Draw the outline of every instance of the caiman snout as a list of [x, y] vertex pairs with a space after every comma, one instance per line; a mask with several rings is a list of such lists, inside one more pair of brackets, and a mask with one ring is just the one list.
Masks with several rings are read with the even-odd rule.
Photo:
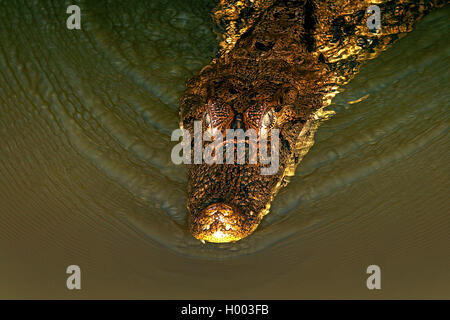
[[190, 229], [195, 238], [204, 241], [216, 243], [221, 243], [237, 241], [249, 235], [255, 230], [259, 223], [259, 219], [251, 213], [247, 216], [242, 213], [240, 209], [224, 203], [214, 203], [202, 210], [199, 214], [190, 216]]

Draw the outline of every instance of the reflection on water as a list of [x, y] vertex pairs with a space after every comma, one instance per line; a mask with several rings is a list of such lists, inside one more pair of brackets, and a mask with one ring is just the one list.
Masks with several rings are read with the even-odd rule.
[[[370, 62], [334, 101], [335, 116], [322, 124], [316, 135], [316, 143], [298, 168], [288, 187], [282, 190], [273, 203], [271, 211], [255, 234], [235, 244], [202, 244], [191, 237], [186, 226], [186, 185], [185, 168], [171, 164], [169, 134], [178, 124], [178, 99], [188, 78], [209, 62], [216, 52], [217, 43], [208, 14], [212, 5], [206, 1], [157, 1], [120, 4], [116, 1], [86, 1], [81, 5], [83, 14], [82, 31], [75, 32], [60, 28], [66, 17], [64, 5], [41, 1], [44, 11], [34, 3], [12, 5], [0, 1], [0, 178], [2, 182], [0, 188], [0, 297], [71, 297], [65, 289], [65, 266], [75, 263], [81, 265], [86, 283], [81, 294], [87, 297], [145, 297], [149, 298], [224, 297], [260, 298], [339, 297], [371, 297], [365, 286], [365, 268], [374, 262], [385, 270], [383, 293], [387, 297], [405, 294], [412, 297], [449, 296], [449, 248], [448, 153], [448, 47], [447, 8], [434, 13], [421, 22], [415, 30], [376, 60]], [[348, 103], [368, 95], [363, 101], [353, 104]]]

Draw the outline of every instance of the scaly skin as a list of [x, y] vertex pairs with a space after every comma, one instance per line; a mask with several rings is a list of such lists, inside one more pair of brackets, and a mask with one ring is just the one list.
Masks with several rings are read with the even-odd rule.
[[193, 124], [195, 120], [203, 121], [203, 128], [207, 128], [209, 124], [225, 133], [226, 129], [234, 128], [237, 120], [245, 130], [252, 128], [259, 132], [268, 116], [272, 121], [269, 130], [275, 128], [280, 129], [279, 170], [275, 175], [260, 175], [261, 164], [188, 164], [188, 204], [190, 230], [196, 239], [213, 242], [227, 242], [240, 240], [253, 232], [267, 213], [271, 202], [279, 188], [287, 184], [287, 177], [293, 175], [296, 166], [312, 144], [313, 136], [324, 108], [328, 105], [340, 86], [348, 82], [358, 71], [363, 62], [376, 56], [392, 44], [402, 35], [412, 30], [413, 24], [434, 7], [442, 5], [443, 1], [377, 1], [381, 11], [381, 30], [369, 31], [366, 22], [370, 15], [365, 12], [371, 1], [249, 1], [221, 1], [214, 14], [219, 24], [226, 29], [219, 57], [188, 82], [185, 94], [181, 100], [181, 126], [193, 133]]

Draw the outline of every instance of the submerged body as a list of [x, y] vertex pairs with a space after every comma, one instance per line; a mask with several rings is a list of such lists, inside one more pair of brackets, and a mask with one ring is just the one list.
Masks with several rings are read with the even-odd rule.
[[227, 28], [219, 57], [188, 82], [187, 90], [181, 101], [181, 126], [193, 133], [195, 121], [202, 121], [204, 129], [215, 129], [224, 134], [229, 129], [257, 130], [258, 138], [274, 129], [279, 130], [279, 169], [274, 175], [260, 175], [261, 164], [188, 164], [188, 204], [190, 230], [194, 237], [200, 240], [212, 242], [227, 242], [240, 240], [253, 232], [269, 210], [271, 201], [279, 189], [288, 183], [287, 177], [293, 175], [295, 168], [311, 146], [318, 121], [327, 114], [322, 109], [328, 105], [340, 86], [348, 82], [357, 72], [361, 63], [374, 57], [405, 33], [411, 31], [413, 24], [432, 8], [441, 4], [435, 1], [385, 1], [379, 4], [381, 15], [381, 29], [369, 30], [367, 25], [369, 1], [274, 1], [222, 2], [215, 12], [216, 20]]

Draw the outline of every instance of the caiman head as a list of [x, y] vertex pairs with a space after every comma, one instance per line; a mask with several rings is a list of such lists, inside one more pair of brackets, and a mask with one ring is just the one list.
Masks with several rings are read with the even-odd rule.
[[[302, 96], [294, 85], [268, 79], [254, 80], [233, 75], [228, 76], [220, 75], [212, 68], [204, 70], [188, 82], [188, 88], [181, 101], [181, 126], [189, 131], [193, 141], [194, 139], [194, 121], [201, 121], [203, 132], [213, 129], [222, 134], [225, 141], [227, 129], [253, 129], [257, 134], [258, 147], [262, 137], [268, 137], [267, 150], [269, 155], [271, 151], [271, 132], [278, 128], [278, 150], [273, 151], [278, 158], [278, 168], [270, 174], [262, 174], [260, 169], [271, 165], [258, 162], [251, 164], [247, 156], [244, 164], [226, 164], [225, 159], [223, 164], [188, 164], [188, 196], [187, 207], [189, 211], [189, 225], [192, 235], [199, 240], [218, 243], [237, 241], [250, 235], [260, 223], [264, 215], [268, 213], [273, 196], [282, 184], [286, 169], [295, 161], [296, 142], [308, 117], [297, 106], [304, 103], [312, 103], [311, 96]], [[203, 142], [204, 149], [209, 142]], [[236, 139], [232, 141], [235, 148]]]
[[[259, 144], [265, 134], [268, 138], [275, 129], [279, 131], [278, 169], [275, 173], [267, 175], [261, 174], [262, 163], [226, 164], [188, 164], [188, 203], [190, 230], [196, 239], [213, 242], [228, 242], [240, 240], [253, 232], [267, 213], [274, 195], [285, 182], [285, 175], [293, 175], [293, 169], [312, 144], [312, 137], [317, 126], [316, 119], [324, 115], [323, 108], [337, 92], [336, 87], [345, 83], [358, 72], [360, 63], [374, 56], [383, 50], [398, 37], [396, 33], [410, 31], [413, 22], [434, 6], [431, 1], [422, 1], [419, 6], [412, 0], [410, 8], [399, 13], [392, 11], [392, 1], [381, 5], [384, 11], [383, 30], [390, 30], [385, 33], [367, 33], [364, 17], [366, 6], [364, 1], [356, 1], [353, 8], [347, 2], [287, 1], [276, 1], [259, 16], [257, 22], [241, 33], [238, 40], [230, 33], [220, 56], [189, 81], [185, 94], [181, 100], [181, 126], [186, 129], [194, 136], [194, 121], [201, 121], [203, 130], [216, 130], [224, 134], [229, 129], [257, 130]], [[235, 22], [226, 29], [232, 31], [241, 25], [240, 14], [236, 14], [235, 10], [218, 10], [215, 15], [221, 20]], [[355, 12], [353, 16], [345, 14], [350, 8]], [[363, 43], [372, 43], [369, 47]]]

